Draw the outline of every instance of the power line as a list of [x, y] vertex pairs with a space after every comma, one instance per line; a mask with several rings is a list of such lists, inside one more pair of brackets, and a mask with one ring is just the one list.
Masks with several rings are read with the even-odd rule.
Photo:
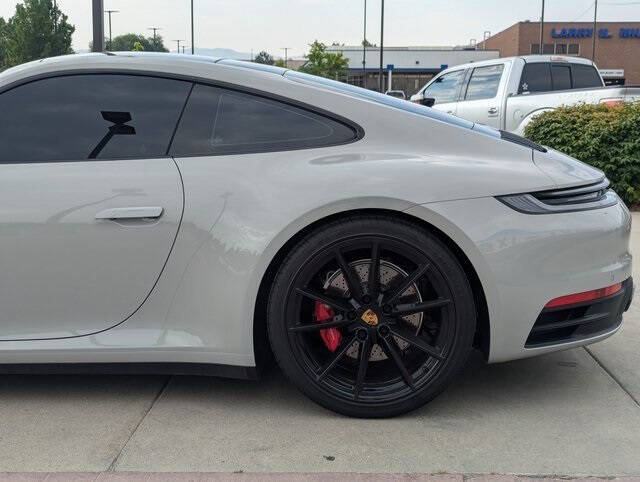
[[578, 20], [593, 8], [595, 1], [594, 1], [583, 11], [576, 17], [575, 18], [575, 19], [571, 21], [574, 22]]

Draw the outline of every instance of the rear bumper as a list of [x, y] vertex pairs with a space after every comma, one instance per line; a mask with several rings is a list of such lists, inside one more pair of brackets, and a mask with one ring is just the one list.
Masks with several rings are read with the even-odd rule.
[[539, 315], [529, 335], [525, 344], [526, 349], [545, 347], [583, 341], [606, 334], [615, 332], [622, 323], [622, 314], [630, 308], [634, 287], [632, 277], [622, 283], [622, 290], [610, 296], [593, 301], [580, 303], [556, 308], [546, 308]]

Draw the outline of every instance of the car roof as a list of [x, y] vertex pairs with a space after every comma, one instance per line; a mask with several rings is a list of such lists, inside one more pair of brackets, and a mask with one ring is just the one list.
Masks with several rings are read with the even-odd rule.
[[479, 67], [498, 64], [520, 59], [527, 63], [554, 62], [563, 62], [587, 65], [594, 65], [591, 60], [579, 57], [575, 57], [558, 55], [528, 55], [524, 56], [520, 56], [504, 57], [456, 65], [445, 70], [442, 72], [448, 72], [475, 67]]

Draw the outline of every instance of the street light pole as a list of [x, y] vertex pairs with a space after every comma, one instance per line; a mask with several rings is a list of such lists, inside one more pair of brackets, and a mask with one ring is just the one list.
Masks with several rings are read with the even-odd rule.
[[92, 12], [93, 34], [93, 41], [92, 52], [100, 52], [104, 51], [104, 0], [92, 0]]
[[379, 90], [382, 94], [384, 90], [383, 65], [384, 41], [384, 0], [382, 0], [381, 5], [381, 26], [380, 49], [380, 55], [379, 78]]
[[192, 55], [195, 55], [195, 50], [194, 31], [194, 2], [195, 1], [191, 0], [191, 51]]
[[180, 54], [180, 43], [184, 41], [183, 39], [174, 39], [176, 40], [172, 40], [175, 41], [177, 44], [177, 53]]
[[539, 41], [539, 54], [544, 54], [544, 27], [545, 5], [545, 0], [542, 0], [542, 9], [540, 26]]
[[104, 12], [108, 14], [109, 34], [109, 50], [112, 50], [112, 13], [119, 13], [119, 11], [115, 10], [107, 10]]
[[363, 87], [366, 88], [366, 48], [367, 42], [366, 37], [367, 15], [367, 0], [364, 0], [364, 23], [363, 46], [363, 58], [362, 62], [363, 68]]
[[592, 39], [593, 43], [592, 48], [592, 61], [595, 61], [596, 47], [596, 41], [597, 35], [596, 31], [597, 25], [597, 18], [598, 0], [595, 0], [594, 9], [594, 13], [593, 32]]

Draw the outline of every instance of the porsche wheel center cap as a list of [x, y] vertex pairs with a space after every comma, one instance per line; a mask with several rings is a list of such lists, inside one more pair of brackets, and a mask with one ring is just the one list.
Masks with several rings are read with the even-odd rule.
[[379, 324], [379, 319], [376, 313], [371, 309], [367, 309], [361, 316], [361, 320], [367, 324], [371, 326], [375, 326]]

